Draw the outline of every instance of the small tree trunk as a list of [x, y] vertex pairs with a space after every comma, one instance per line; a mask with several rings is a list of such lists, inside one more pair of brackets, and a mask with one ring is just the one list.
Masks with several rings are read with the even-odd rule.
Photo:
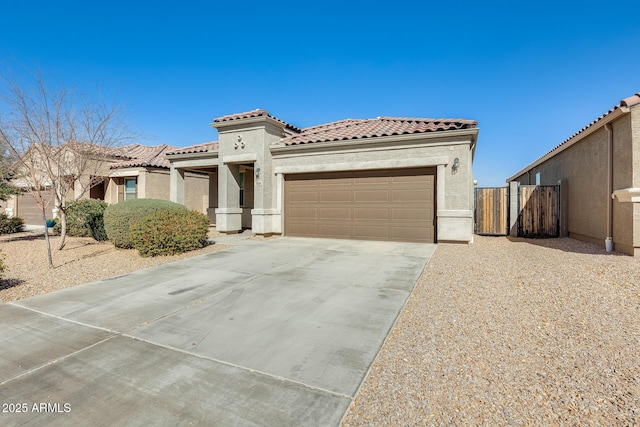
[[64, 247], [66, 243], [66, 234], [67, 230], [66, 217], [66, 207], [61, 205], [59, 208], [60, 222], [61, 227], [59, 245], [58, 243], [57, 249], [61, 251]]
[[49, 268], [53, 268], [50, 240], [49, 237], [47, 224], [45, 208], [43, 206], [42, 211], [42, 216], [44, 227], [44, 231], [47, 249], [48, 263]]

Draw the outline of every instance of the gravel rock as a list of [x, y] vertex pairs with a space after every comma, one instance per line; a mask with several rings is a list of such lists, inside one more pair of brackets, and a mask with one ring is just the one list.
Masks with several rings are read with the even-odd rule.
[[[63, 250], [55, 250], [59, 237], [51, 236], [52, 255], [54, 268], [50, 269], [47, 262], [46, 243], [42, 232], [26, 232], [0, 236], [0, 257], [3, 257], [7, 269], [0, 280], [0, 302], [5, 302], [23, 299], [36, 295], [132, 272], [137, 270], [225, 249], [228, 245], [214, 244], [201, 249], [178, 255], [148, 258], [141, 257], [135, 249], [118, 249], [108, 242], [98, 242], [90, 238], [67, 237], [67, 243]], [[215, 231], [211, 232], [209, 238], [216, 238]]]
[[474, 245], [440, 244], [378, 356], [343, 422], [344, 426], [484, 425], [507, 426], [559, 425], [564, 426], [640, 426], [640, 259], [615, 253], [608, 254], [598, 246], [566, 238], [539, 240], [476, 236]]

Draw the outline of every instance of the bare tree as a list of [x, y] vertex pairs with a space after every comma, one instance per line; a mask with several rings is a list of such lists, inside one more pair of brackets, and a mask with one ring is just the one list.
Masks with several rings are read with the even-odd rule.
[[124, 121], [121, 108], [106, 104], [100, 96], [88, 97], [84, 94], [64, 87], [51, 89], [45, 85], [41, 74], [37, 74], [32, 84], [22, 85], [16, 80], [2, 75], [3, 87], [2, 98], [6, 104], [7, 116], [0, 118], [0, 138], [13, 158], [17, 160], [17, 177], [22, 181], [41, 209], [48, 249], [49, 265], [53, 266], [46, 223], [46, 207], [53, 202], [60, 216], [61, 232], [58, 249], [64, 248], [66, 235], [66, 214], [68, 204], [83, 197], [108, 174], [108, 167], [105, 162], [118, 154], [118, 147], [132, 138]]

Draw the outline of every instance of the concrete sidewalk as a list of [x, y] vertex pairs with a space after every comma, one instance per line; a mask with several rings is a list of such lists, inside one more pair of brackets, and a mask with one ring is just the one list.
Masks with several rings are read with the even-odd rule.
[[273, 426], [338, 425], [436, 245], [288, 238], [261, 241], [243, 240], [241, 246], [122, 276], [0, 306], [0, 402], [8, 406], [0, 415], [0, 425], [238, 425]]

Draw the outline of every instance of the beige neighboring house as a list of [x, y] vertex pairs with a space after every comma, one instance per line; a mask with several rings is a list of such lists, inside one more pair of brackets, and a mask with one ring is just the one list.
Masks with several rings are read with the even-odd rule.
[[561, 214], [564, 223], [561, 227], [561, 235], [606, 246], [606, 239], [611, 239], [613, 249], [632, 255], [640, 255], [640, 92], [619, 102], [607, 112], [544, 155], [509, 178], [507, 182], [517, 182], [521, 184], [561, 184], [562, 209]]
[[389, 117], [369, 119], [349, 119], [301, 129], [259, 109], [215, 118], [211, 126], [218, 130], [219, 141], [184, 148], [168, 152], [167, 157], [171, 164], [171, 201], [188, 204], [194, 190], [186, 179], [189, 173], [207, 173], [210, 178], [209, 213], [215, 215], [218, 232], [233, 233], [249, 227], [258, 235], [283, 234], [289, 236], [418, 242], [471, 242], [473, 237], [473, 183], [472, 166], [478, 133], [477, 122], [468, 120]]
[[[126, 146], [108, 149], [108, 154], [101, 157], [100, 163], [89, 168], [97, 175], [79, 177], [85, 184], [90, 181], [94, 183], [86, 194], [80, 195], [82, 185], [76, 185], [72, 199], [99, 199], [111, 204], [135, 198], [151, 198], [169, 200], [169, 162], [165, 157], [166, 152], [178, 148], [166, 145], [152, 146], [132, 144]], [[9, 199], [5, 211], [10, 215], [23, 218], [26, 224], [42, 224], [41, 212], [34, 198], [27, 192]], [[205, 213], [209, 204], [208, 196], [209, 176], [201, 173], [188, 173], [185, 178], [193, 190], [184, 204], [190, 209]], [[45, 186], [45, 193], [50, 201], [46, 209], [46, 215], [49, 220], [57, 215], [52, 192]], [[15, 182], [19, 186], [28, 186], [27, 182]]]

